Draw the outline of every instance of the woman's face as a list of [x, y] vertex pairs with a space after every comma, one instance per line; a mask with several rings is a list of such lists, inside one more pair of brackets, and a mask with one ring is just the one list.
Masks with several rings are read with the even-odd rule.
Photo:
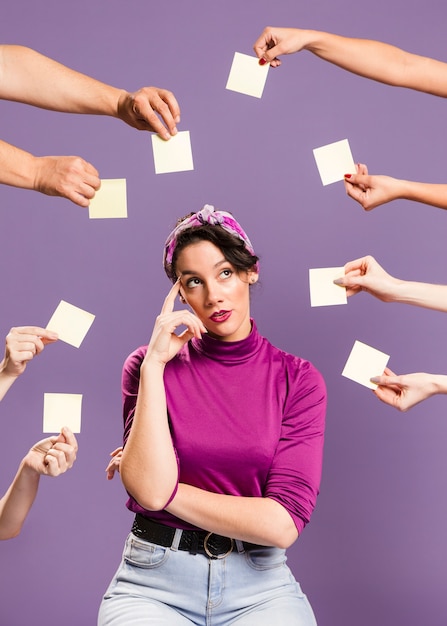
[[250, 316], [249, 284], [256, 282], [258, 275], [255, 271], [238, 272], [231, 263], [226, 260], [221, 250], [209, 241], [201, 241], [187, 246], [178, 254], [176, 266], [176, 273], [180, 278], [181, 285], [180, 294], [201, 320], [211, 336], [224, 341], [237, 341], [246, 338], [251, 331]]

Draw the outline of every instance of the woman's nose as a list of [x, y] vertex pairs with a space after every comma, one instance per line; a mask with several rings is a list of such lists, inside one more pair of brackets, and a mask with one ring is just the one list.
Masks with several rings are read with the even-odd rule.
[[218, 286], [214, 284], [207, 287], [206, 298], [206, 300], [207, 304], [212, 305], [222, 301], [222, 297]]

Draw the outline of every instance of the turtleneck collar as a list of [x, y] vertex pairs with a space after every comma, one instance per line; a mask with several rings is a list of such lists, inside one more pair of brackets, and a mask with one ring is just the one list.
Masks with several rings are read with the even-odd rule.
[[204, 334], [200, 340], [193, 338], [191, 342], [194, 349], [208, 358], [222, 362], [229, 362], [233, 363], [246, 361], [260, 350], [263, 340], [262, 336], [258, 333], [256, 325], [253, 319], [251, 319], [252, 328], [250, 334], [244, 339], [238, 341], [230, 342], [223, 341]]

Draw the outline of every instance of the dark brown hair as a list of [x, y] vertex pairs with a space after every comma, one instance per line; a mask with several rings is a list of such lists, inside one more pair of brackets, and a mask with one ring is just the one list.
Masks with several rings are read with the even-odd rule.
[[[167, 275], [172, 282], [177, 281], [176, 269], [176, 265], [179, 253], [187, 246], [201, 241], [209, 241], [221, 250], [226, 260], [233, 265], [236, 270], [243, 272], [252, 270], [257, 263], [259, 259], [256, 255], [251, 254], [246, 247], [244, 241], [233, 235], [219, 225], [205, 224], [201, 226], [188, 228], [178, 235], [176, 246], [172, 258], [172, 263], [164, 268]], [[178, 220], [177, 225], [189, 216], [194, 214], [192, 213]]]

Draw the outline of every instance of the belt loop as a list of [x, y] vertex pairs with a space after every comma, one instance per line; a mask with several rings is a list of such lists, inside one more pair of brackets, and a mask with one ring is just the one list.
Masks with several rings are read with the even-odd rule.
[[236, 539], [235, 542], [237, 549], [238, 553], [242, 554], [245, 553], [245, 548], [242, 541]]
[[176, 528], [175, 531], [172, 543], [170, 547], [171, 550], [176, 551], [178, 550], [178, 548], [181, 538], [183, 531], [182, 529]]

